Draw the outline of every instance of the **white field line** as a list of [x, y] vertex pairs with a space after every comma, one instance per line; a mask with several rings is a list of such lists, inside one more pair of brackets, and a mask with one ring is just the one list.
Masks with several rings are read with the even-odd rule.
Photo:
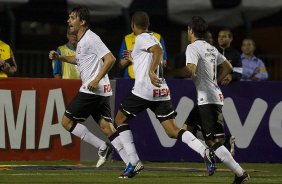
[[[58, 175], [63, 176], [68, 176], [81, 175], [79, 176], [84, 175], [95, 175], [92, 173], [10, 173], [12, 174], [6, 173], [1, 173], [0, 176], [60, 176]], [[98, 174], [96, 173], [95, 173], [96, 175]]]

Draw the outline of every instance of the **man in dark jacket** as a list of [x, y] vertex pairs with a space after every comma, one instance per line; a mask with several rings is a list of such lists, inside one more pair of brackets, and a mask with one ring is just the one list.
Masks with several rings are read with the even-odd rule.
[[[218, 51], [226, 57], [232, 65], [234, 70], [221, 81], [221, 85], [227, 85], [232, 81], [237, 81], [241, 79], [242, 73], [242, 62], [240, 57], [240, 53], [235, 49], [231, 47], [230, 46], [233, 39], [233, 35], [230, 29], [227, 28], [221, 29], [218, 35], [218, 48], [217, 46]], [[220, 74], [220, 70], [219, 68], [219, 72]]]

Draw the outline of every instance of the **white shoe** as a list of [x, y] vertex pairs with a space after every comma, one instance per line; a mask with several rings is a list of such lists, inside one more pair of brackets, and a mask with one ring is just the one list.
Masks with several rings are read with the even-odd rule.
[[134, 171], [136, 174], [140, 174], [140, 173], [144, 168], [144, 166], [142, 162], [140, 161], [138, 161], [136, 166], [135, 167]]
[[109, 156], [112, 152], [113, 151], [113, 147], [108, 143], [105, 144], [107, 145], [106, 149], [102, 150], [100, 148], [98, 152], [99, 160], [97, 162], [96, 167], [98, 168], [104, 165], [107, 160]]

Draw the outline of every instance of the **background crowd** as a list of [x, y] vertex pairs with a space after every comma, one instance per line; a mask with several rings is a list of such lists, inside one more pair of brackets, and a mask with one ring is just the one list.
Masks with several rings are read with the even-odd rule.
[[[35, 1], [31, 1], [25, 5], [17, 6], [3, 6], [0, 10], [1, 19], [0, 23], [1, 57], [0, 61], [2, 76], [17, 77], [35, 77], [50, 78], [55, 77], [68, 78], [63, 76], [64, 71], [68, 66], [61, 65], [58, 61], [52, 63], [48, 58], [48, 51], [55, 49], [66, 44], [64, 48], [58, 49], [69, 52], [69, 42], [66, 36], [67, 28], [66, 24], [67, 12], [63, 11], [66, 7], [59, 0], [56, 7], [52, 9], [50, 3], [41, 11], [41, 7]], [[210, 32], [207, 36], [207, 41], [215, 46], [230, 60], [233, 65], [238, 65], [230, 76], [225, 79], [225, 85], [231, 81], [242, 80], [282, 80], [281, 71], [281, 43], [278, 41], [281, 40], [281, 9], [271, 14], [266, 15], [259, 19], [252, 21], [242, 15], [243, 23], [226, 27], [226, 22], [232, 21], [230, 18], [220, 24], [210, 23], [209, 28]], [[147, 11], [151, 18], [151, 23], [150, 30], [155, 32], [155, 33], [165, 49], [163, 57], [165, 65], [169, 68], [178, 68], [185, 65], [184, 56], [184, 49], [187, 45], [186, 36], [187, 36], [185, 24], [178, 24], [169, 20], [166, 14], [140, 4], [134, 2], [129, 8], [122, 10], [122, 16], [118, 16], [114, 18], [98, 21], [94, 15], [91, 19], [91, 29], [95, 31], [106, 43], [112, 51], [117, 60], [109, 75], [111, 79], [118, 78], [133, 78], [131, 63], [123, 63], [123, 50], [133, 46], [134, 36], [130, 31], [129, 21], [132, 14], [135, 10], [141, 9]], [[7, 57], [16, 59], [7, 61]]]

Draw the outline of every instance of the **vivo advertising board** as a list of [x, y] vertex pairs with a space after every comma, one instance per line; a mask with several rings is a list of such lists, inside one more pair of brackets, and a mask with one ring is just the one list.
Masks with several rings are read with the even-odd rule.
[[[236, 137], [236, 143], [235, 158], [240, 162], [282, 162], [282, 94], [282, 86], [281, 82], [237, 82], [226, 86], [221, 86], [222, 91], [225, 98], [224, 103], [223, 112], [225, 123], [226, 134], [230, 133]], [[178, 141], [169, 138], [165, 133], [162, 127], [151, 111], [147, 109], [147, 112], [141, 113], [129, 123], [132, 129], [135, 142], [141, 160], [158, 161], [202, 161], [201, 157], [186, 145]], [[192, 81], [186, 80], [167, 80], [171, 92], [173, 104], [178, 114], [176, 118], [177, 125], [181, 127], [196, 102], [196, 92]], [[116, 110], [122, 100], [128, 93], [132, 89], [134, 81], [119, 79], [116, 85]]]
[[[82, 82], [75, 80], [67, 80], [14, 78], [0, 79], [0, 156], [1, 160], [59, 160], [64, 159], [78, 161], [81, 159], [80, 154], [97, 154], [86, 151], [87, 147], [81, 147], [80, 140], [62, 128], [60, 121], [66, 106], [77, 92]], [[282, 163], [282, 94], [282, 82], [238, 82], [227, 86], [221, 87], [225, 98], [223, 111], [226, 133], [234, 135], [236, 139], [236, 144], [235, 157], [238, 162], [275, 162]], [[140, 158], [146, 161], [202, 161], [201, 157], [186, 145], [167, 136], [162, 127], [151, 111], [147, 110], [130, 121], [130, 125], [133, 131], [133, 135]], [[168, 80], [168, 84], [171, 92], [173, 104], [178, 114], [176, 118], [177, 124], [180, 128], [195, 104], [196, 92], [193, 83], [188, 80], [178, 80]], [[114, 111], [116, 112], [121, 101], [131, 90], [134, 82], [133, 80], [117, 79], [115, 89], [112, 85], [115, 96], [111, 102], [116, 105]], [[120, 159], [115, 153], [113, 159]], [[92, 119], [90, 123], [95, 123]]]

